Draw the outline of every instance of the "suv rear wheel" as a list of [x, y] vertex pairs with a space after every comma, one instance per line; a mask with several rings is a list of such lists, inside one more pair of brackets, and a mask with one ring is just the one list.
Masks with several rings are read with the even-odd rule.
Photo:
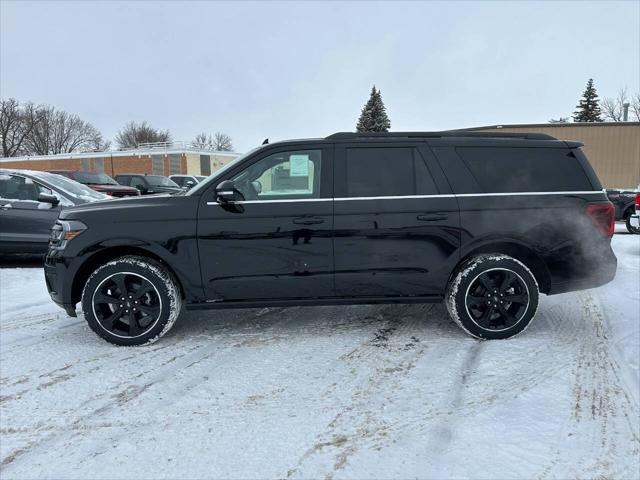
[[534, 275], [523, 263], [509, 256], [498, 254], [485, 254], [470, 259], [463, 263], [451, 280], [447, 290], [446, 305], [452, 319], [465, 331], [473, 337], [485, 339], [502, 339], [511, 337], [525, 330], [535, 315], [538, 303], [539, 289]]
[[160, 263], [145, 257], [125, 256], [111, 261], [101, 266], [89, 277], [82, 294], [82, 308], [86, 319], [91, 329], [102, 338], [113, 344], [129, 346], [153, 343], [169, 331], [177, 319], [182, 309], [182, 298], [178, 284], [171, 273]]

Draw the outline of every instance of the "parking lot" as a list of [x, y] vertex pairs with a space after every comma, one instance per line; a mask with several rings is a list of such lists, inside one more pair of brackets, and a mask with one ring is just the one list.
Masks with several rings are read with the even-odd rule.
[[168, 336], [148, 347], [120, 348], [105, 343], [89, 330], [82, 317], [70, 318], [49, 300], [37, 261], [5, 259], [0, 274], [0, 412], [2, 477], [7, 478], [230, 478], [362, 478], [463, 477], [486, 478], [631, 478], [638, 475], [640, 449], [638, 375], [640, 303], [640, 236], [629, 235], [620, 224], [612, 243], [620, 264], [615, 281], [599, 289], [542, 298], [538, 315], [527, 332], [511, 340], [484, 342], [468, 338], [448, 318], [442, 305], [357, 306], [186, 312]]

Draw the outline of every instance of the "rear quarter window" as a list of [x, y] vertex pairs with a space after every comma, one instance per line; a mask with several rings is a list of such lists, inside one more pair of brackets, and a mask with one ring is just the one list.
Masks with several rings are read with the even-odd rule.
[[457, 147], [456, 151], [477, 181], [484, 192], [489, 193], [532, 192], [577, 191], [589, 191], [594, 189], [580, 162], [573, 153], [571, 149], [560, 148]]

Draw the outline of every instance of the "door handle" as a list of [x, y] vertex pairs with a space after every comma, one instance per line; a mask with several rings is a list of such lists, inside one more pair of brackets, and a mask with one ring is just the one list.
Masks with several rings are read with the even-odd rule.
[[324, 219], [321, 217], [297, 217], [293, 219], [293, 223], [303, 225], [308, 225], [319, 224], [324, 223]]
[[448, 219], [448, 215], [443, 213], [432, 213], [430, 214], [421, 214], [417, 216], [417, 219], [421, 221], [440, 221]]
[[12, 208], [12, 204], [8, 203], [10, 204], [0, 205], [0, 209], [3, 210], [8, 210]]

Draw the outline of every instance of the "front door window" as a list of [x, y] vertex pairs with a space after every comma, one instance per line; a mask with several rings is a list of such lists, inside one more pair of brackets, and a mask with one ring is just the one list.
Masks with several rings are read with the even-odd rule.
[[301, 150], [275, 153], [264, 158], [248, 167], [233, 178], [237, 188], [244, 196], [246, 200], [309, 199], [320, 197], [320, 178], [322, 166], [322, 150]]

